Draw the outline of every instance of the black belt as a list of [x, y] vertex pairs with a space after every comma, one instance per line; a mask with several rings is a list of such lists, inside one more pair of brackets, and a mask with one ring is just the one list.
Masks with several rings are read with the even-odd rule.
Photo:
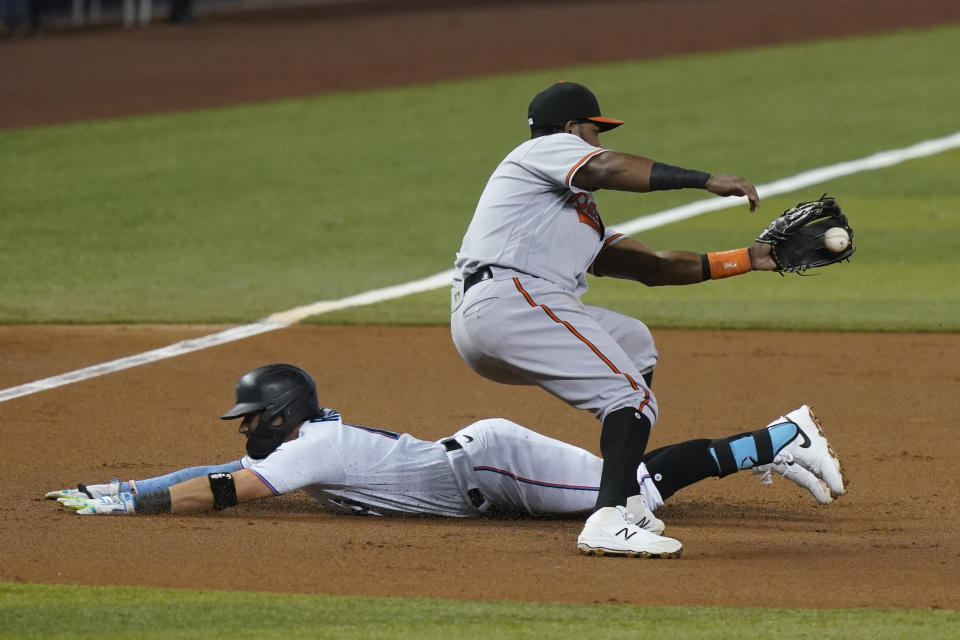
[[[487, 501], [477, 488], [472, 488], [467, 491], [467, 494], [472, 504], [475, 508], [479, 508]], [[445, 440], [441, 441], [447, 452], [463, 449], [461, 444], [454, 438], [450, 438]]]
[[464, 294], [472, 287], [480, 282], [492, 278], [493, 274], [490, 266], [483, 266], [465, 278], [464, 277], [463, 292]]

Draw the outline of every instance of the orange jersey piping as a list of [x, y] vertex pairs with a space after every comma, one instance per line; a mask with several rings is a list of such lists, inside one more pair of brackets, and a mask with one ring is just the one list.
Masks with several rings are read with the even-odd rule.
[[574, 166], [568, 173], [565, 179], [565, 184], [569, 187], [573, 175], [579, 167], [583, 165], [587, 161], [594, 156], [607, 150], [604, 149], [598, 149], [583, 157], [580, 161], [577, 162]]
[[[531, 307], [540, 307], [553, 321], [562, 325], [592, 350], [615, 374], [622, 375], [627, 379], [633, 390], [639, 390], [640, 388], [636, 382], [629, 374], [622, 372], [594, 345], [585, 337], [574, 328], [569, 322], [562, 320], [555, 315], [550, 308], [545, 305], [535, 303], [532, 298], [523, 288], [518, 278], [514, 277], [513, 280], [515, 285], [518, 290], [524, 297]], [[646, 398], [640, 406], [641, 410], [646, 405], [649, 399], [649, 391], [645, 390], [646, 394]]]

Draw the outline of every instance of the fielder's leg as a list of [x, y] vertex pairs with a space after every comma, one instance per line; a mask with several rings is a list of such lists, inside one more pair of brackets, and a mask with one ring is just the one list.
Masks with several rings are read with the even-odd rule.
[[[604, 422], [600, 445], [604, 458], [597, 509], [588, 519], [578, 539], [578, 548], [583, 554], [676, 557], [683, 548], [678, 541], [662, 537], [635, 526], [625, 506], [627, 499], [636, 493], [636, 467], [641, 463], [651, 427], [656, 419], [656, 402], [634, 360], [575, 296], [544, 280], [520, 274], [509, 279], [486, 284], [480, 293], [472, 290], [452, 317], [451, 328], [457, 350], [475, 372], [501, 382], [536, 384], [577, 408], [590, 411]], [[488, 297], [481, 301], [473, 299], [481, 294]]]
[[652, 388], [653, 373], [659, 356], [653, 337], [648, 327], [642, 322], [636, 318], [600, 307], [587, 305], [586, 310], [607, 332], [621, 348], [630, 359], [636, 369], [641, 375], [648, 388]]
[[[648, 416], [625, 407], [608, 413], [604, 416], [601, 443], [603, 458], [610, 463], [605, 465], [597, 507], [624, 505], [627, 499], [637, 494], [636, 478], [634, 472], [638, 462], [642, 461], [652, 424]], [[645, 391], [649, 390], [652, 384], [653, 370], [659, 357], [652, 334], [646, 325], [635, 318], [600, 307], [587, 305], [586, 311], [618, 345], [640, 376], [635, 378], [638, 387], [646, 387]], [[629, 394], [634, 390], [624, 390]]]
[[636, 469], [639, 461], [643, 460], [651, 429], [650, 420], [631, 406], [610, 412], [603, 421], [600, 445], [603, 465], [595, 510], [626, 504], [627, 499], [637, 493], [637, 484]]

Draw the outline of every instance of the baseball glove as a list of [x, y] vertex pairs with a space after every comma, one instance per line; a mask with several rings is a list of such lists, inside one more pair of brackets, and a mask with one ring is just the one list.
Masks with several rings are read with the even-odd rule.
[[[811, 268], [821, 267], [844, 260], [848, 260], [854, 251], [853, 238], [854, 233], [847, 218], [834, 198], [825, 195], [818, 200], [801, 204], [785, 211], [775, 219], [756, 237], [757, 241], [771, 245], [771, 254], [777, 265], [776, 272], [803, 272]], [[825, 237], [827, 230], [838, 227], [845, 231], [849, 239], [844, 247], [842, 241], [828, 248]]]

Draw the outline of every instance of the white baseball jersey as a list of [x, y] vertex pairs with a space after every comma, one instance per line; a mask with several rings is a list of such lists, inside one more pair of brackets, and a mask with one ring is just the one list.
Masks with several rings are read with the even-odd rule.
[[[652, 425], [657, 421], [656, 401], [642, 377], [655, 366], [658, 355], [648, 328], [639, 320], [601, 308], [584, 305], [579, 297], [587, 290], [586, 272], [602, 248], [624, 237], [603, 225], [593, 194], [572, 184], [577, 171], [605, 149], [593, 146], [574, 134], [559, 133], [527, 140], [507, 155], [489, 178], [456, 258], [451, 307], [451, 331], [456, 348], [465, 362], [479, 374], [501, 383], [538, 385], [576, 407], [593, 412], [600, 419], [618, 409], [632, 407], [646, 415]], [[493, 278], [479, 282], [464, 293], [463, 280], [481, 267], [489, 267]]]
[[[451, 447], [383, 429], [344, 423], [336, 410], [324, 409], [321, 417], [301, 425], [299, 437], [283, 444], [263, 460], [241, 459], [241, 466], [255, 473], [276, 495], [302, 489], [331, 510], [372, 515], [431, 515], [461, 517], [476, 516], [491, 507], [499, 511], [518, 511], [533, 515], [583, 513], [593, 508], [603, 461], [583, 449], [543, 436], [504, 419], [484, 420], [464, 428], [453, 437], [460, 447]], [[480, 491], [483, 507], [469, 491], [473, 489]]]

